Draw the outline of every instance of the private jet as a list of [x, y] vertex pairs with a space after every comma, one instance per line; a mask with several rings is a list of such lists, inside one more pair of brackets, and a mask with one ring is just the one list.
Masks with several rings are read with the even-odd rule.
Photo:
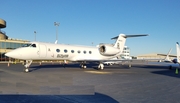
[[174, 59], [171, 60], [169, 56], [171, 51], [173, 50], [171, 48], [168, 53], [164, 59], [157, 61], [160, 62], [173, 62], [173, 60], [176, 60]]
[[169, 51], [165, 59], [160, 62], [165, 62], [161, 64], [167, 66], [169, 66], [169, 69], [172, 69], [172, 67], [179, 68], [180, 66], [180, 47], [178, 41], [176, 44], [176, 56], [177, 54], [176, 58], [175, 58], [171, 60], [170, 58], [169, 60], [169, 54], [171, 50]]
[[24, 72], [29, 72], [29, 68], [33, 60], [59, 60], [80, 62], [80, 66], [83, 68], [86, 68], [86, 63], [89, 62], [97, 62], [99, 63], [98, 68], [99, 70], [103, 70], [104, 69], [104, 65], [103, 62], [112, 61], [121, 61], [119, 60], [109, 60], [116, 57], [122, 54], [123, 49], [125, 44], [126, 38], [133, 37], [147, 36], [149, 34], [132, 35], [118, 34], [120, 35], [113, 38], [111, 39], [116, 39], [116, 40], [115, 44], [111, 45], [102, 43], [97, 46], [88, 46], [70, 45], [53, 43], [37, 42], [30, 42], [26, 44], [21, 47], [11, 51], [5, 54], [8, 57], [17, 59], [24, 60], [26, 61], [24, 66], [25, 66]]

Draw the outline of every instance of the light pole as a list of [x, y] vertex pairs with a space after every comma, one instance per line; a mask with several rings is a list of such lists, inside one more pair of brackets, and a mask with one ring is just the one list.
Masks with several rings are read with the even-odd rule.
[[58, 26], [61, 24], [57, 22], [54, 22], [54, 26], [56, 26], [56, 41], [58, 41]]
[[34, 31], [35, 37], [35, 42], [36, 40], [36, 31]]

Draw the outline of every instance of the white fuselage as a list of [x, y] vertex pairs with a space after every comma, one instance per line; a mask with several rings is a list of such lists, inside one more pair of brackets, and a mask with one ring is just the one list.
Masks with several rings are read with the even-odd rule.
[[32, 42], [30, 43], [35, 44], [35, 47], [31, 46], [27, 47], [22, 47], [14, 50], [6, 54], [10, 56], [9, 57], [25, 60], [63, 60], [80, 61], [86, 61], [94, 60], [92, 61], [99, 60], [97, 61], [102, 60], [114, 58], [116, 56], [120, 54], [119, 52], [118, 54], [111, 56], [104, 56], [100, 54], [99, 49], [98, 47], [86, 46], [69, 45], [61, 44], [44, 43], [40, 42]]

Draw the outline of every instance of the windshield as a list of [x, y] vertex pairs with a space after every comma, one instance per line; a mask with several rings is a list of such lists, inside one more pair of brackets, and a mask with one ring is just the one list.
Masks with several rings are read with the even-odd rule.
[[36, 44], [32, 44], [31, 47], [36, 47]]
[[28, 44], [30, 43], [22, 45], [22, 47], [28, 47], [33, 44]]

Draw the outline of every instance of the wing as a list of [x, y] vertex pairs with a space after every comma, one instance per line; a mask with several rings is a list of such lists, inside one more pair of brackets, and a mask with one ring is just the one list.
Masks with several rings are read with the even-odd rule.
[[127, 61], [131, 62], [136, 61], [148, 61], [144, 59], [114, 59], [100, 60], [87, 59], [83, 59], [81, 60], [76, 60], [76, 62], [99, 62], [97, 63], [102, 62], [118, 62]]

